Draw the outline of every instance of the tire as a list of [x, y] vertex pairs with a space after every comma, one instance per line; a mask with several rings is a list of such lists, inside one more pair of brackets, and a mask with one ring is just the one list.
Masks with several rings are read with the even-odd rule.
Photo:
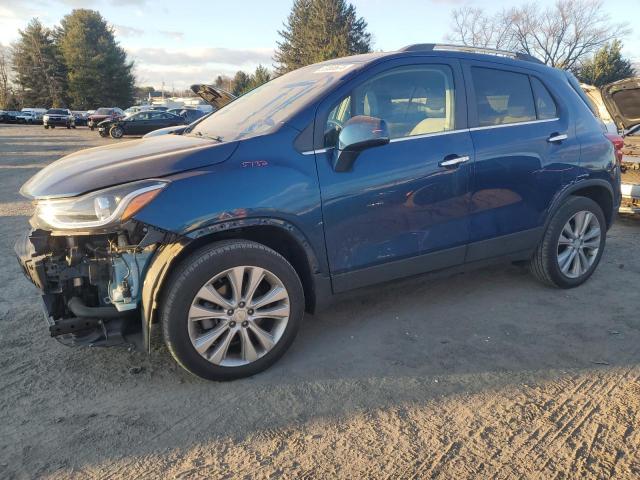
[[49, 129], [49, 126], [48, 125], [44, 125], [44, 129]]
[[91, 131], [94, 131], [94, 126], [91, 126], [89, 127]]
[[66, 125], [67, 130], [68, 129], [71, 129], [71, 126], [70, 125]]
[[[254, 375], [268, 368], [284, 354], [295, 338], [304, 314], [304, 293], [298, 274], [283, 256], [261, 244], [244, 240], [230, 240], [212, 244], [198, 250], [185, 259], [169, 277], [164, 295], [165, 300], [161, 306], [161, 321], [164, 338], [169, 350], [177, 363], [191, 373], [204, 379], [226, 381]], [[231, 300], [235, 298], [228, 273], [239, 270], [246, 272], [237, 278], [242, 278], [240, 290], [244, 292], [240, 299], [246, 298], [247, 303], [235, 302], [232, 310], [225, 306], [217, 310], [218, 320], [193, 320], [193, 312], [202, 312], [198, 308], [203, 300], [199, 295], [206, 288], [214, 287], [219, 294]], [[202, 354], [197, 351], [195, 345], [207, 332], [224, 331], [210, 346], [202, 345]], [[253, 316], [252, 304], [256, 313], [267, 305], [269, 311], [275, 313], [278, 308], [281, 319]], [[270, 294], [277, 291], [281, 293], [283, 289], [287, 299], [279, 299], [275, 302], [258, 305]], [[256, 324], [260, 332], [269, 334], [268, 340], [276, 340], [268, 349], [255, 333]], [[252, 277], [263, 271], [264, 279], [256, 283], [255, 296], [249, 293]], [[247, 360], [245, 353], [245, 338], [252, 340], [252, 360]], [[205, 309], [216, 308], [215, 304], [204, 302]], [[215, 358], [217, 354], [222, 361], [210, 360], [204, 357]], [[282, 311], [288, 315], [285, 321]], [[264, 320], [268, 323], [254, 323]]]
[[55, 125], [50, 125], [50, 127], [51, 129], [55, 129]]
[[[570, 196], [557, 210], [549, 223], [544, 235], [529, 264], [530, 270], [537, 279], [546, 284], [564, 289], [577, 287], [589, 279], [597, 267], [604, 251], [606, 240], [606, 220], [602, 209], [596, 202], [588, 198], [579, 196]], [[574, 229], [580, 227], [580, 218], [584, 218], [583, 224], [589, 222], [587, 229], [582, 236], [576, 235]], [[589, 247], [595, 245], [599, 241], [596, 249]]]
[[109, 134], [105, 131], [99, 131], [99, 135], [102, 137], [107, 137]]
[[123, 128], [118, 126], [114, 126], [110, 128], [109, 133], [110, 136], [115, 139], [121, 139], [124, 134]]

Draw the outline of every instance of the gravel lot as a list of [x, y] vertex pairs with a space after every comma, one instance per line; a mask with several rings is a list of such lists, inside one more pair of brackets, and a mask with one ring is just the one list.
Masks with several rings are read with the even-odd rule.
[[49, 338], [40, 313], [36, 290], [22, 275], [11, 249], [16, 237], [26, 226], [32, 207], [18, 196], [19, 186], [40, 168], [64, 154], [83, 148], [114, 142], [84, 128], [45, 130], [36, 126], [0, 125], [0, 342], [0, 478], [436, 478], [640, 478], [640, 218], [620, 217], [609, 235], [607, 248], [598, 272], [585, 286], [567, 292], [543, 287], [519, 267], [505, 266], [443, 278], [429, 277], [358, 291], [320, 315], [308, 316], [292, 349], [273, 369], [253, 378], [224, 384], [201, 381], [178, 368], [158, 340], [151, 355], [117, 349], [70, 349]]

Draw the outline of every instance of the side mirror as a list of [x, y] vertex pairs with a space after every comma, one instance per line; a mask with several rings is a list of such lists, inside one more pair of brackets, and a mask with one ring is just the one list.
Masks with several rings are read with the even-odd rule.
[[353, 163], [362, 150], [374, 147], [388, 144], [390, 140], [389, 130], [385, 121], [379, 118], [367, 116], [355, 116], [345, 123], [338, 137], [338, 144], [333, 156], [333, 167], [336, 172], [342, 172], [350, 170]]

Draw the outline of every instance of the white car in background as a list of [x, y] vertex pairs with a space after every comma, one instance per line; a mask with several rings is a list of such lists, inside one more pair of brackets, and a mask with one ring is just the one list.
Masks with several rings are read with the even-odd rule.
[[640, 213], [640, 76], [621, 80], [599, 88], [587, 85], [581, 85], [607, 129], [608, 132], [622, 135], [624, 141], [622, 163], [622, 180], [621, 191], [624, 202], [619, 211], [624, 212]]

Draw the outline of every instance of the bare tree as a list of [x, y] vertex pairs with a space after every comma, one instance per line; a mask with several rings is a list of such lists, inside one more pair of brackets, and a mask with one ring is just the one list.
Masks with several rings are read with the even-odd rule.
[[511, 48], [512, 44], [512, 34], [509, 23], [504, 21], [504, 16], [500, 13], [493, 15], [489, 15], [481, 8], [466, 6], [452, 11], [452, 20], [451, 31], [446, 38], [450, 42], [474, 47], [505, 49]]
[[6, 48], [2, 45], [0, 45], [0, 108], [4, 109], [8, 108], [9, 101], [12, 95], [10, 82], [9, 80], [9, 76], [11, 68], [9, 64], [9, 55]]
[[608, 42], [626, 36], [630, 31], [626, 24], [615, 24], [611, 22], [609, 15], [604, 12], [602, 0], [559, 0], [552, 6], [543, 9], [537, 3], [526, 3], [521, 6], [503, 10], [492, 16], [481, 9], [465, 7], [453, 11], [451, 29], [448, 39], [467, 45], [498, 48], [524, 52], [539, 58], [545, 63], [552, 66], [571, 70]]

